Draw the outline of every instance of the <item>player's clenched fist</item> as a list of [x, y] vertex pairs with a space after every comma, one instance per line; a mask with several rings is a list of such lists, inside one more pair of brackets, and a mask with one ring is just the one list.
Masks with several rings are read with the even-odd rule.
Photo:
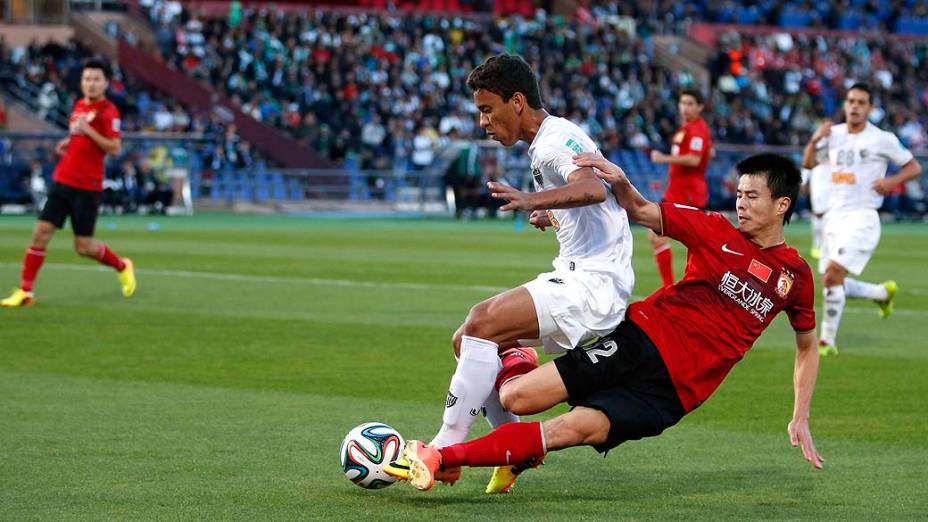
[[546, 211], [540, 210], [534, 210], [529, 219], [529, 223], [536, 228], [542, 231], [545, 231], [547, 227], [552, 226], [550, 219]]
[[830, 136], [833, 122], [826, 120], [816, 131], [813, 135], [812, 140], [813, 143], [817, 142], [826, 137]]

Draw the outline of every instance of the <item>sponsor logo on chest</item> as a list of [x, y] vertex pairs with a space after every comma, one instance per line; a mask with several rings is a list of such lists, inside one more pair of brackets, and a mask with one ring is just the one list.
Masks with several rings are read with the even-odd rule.
[[763, 291], [755, 288], [747, 278], [742, 278], [730, 271], [726, 271], [722, 277], [718, 288], [720, 292], [728, 297], [758, 320], [762, 322], [766, 320], [768, 315], [773, 308], [774, 304], [772, 300], [764, 296]]

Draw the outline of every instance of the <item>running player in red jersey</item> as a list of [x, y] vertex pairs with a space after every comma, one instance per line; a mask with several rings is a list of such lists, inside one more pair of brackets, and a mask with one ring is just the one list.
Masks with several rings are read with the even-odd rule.
[[91, 258], [116, 270], [125, 297], [133, 296], [136, 286], [132, 260], [118, 256], [103, 243], [95, 240], [93, 234], [101, 200], [104, 171], [104, 158], [106, 154], [118, 155], [121, 149], [120, 128], [120, 116], [115, 105], [105, 98], [110, 71], [103, 61], [90, 60], [82, 66], [81, 83], [82, 98], [76, 102], [69, 123], [69, 136], [57, 144], [56, 153], [63, 156], [53, 173], [53, 184], [33, 231], [31, 242], [24, 257], [20, 286], [7, 298], [0, 301], [0, 306], [7, 307], [29, 306], [34, 303], [33, 285], [38, 272], [45, 258], [46, 246], [57, 229], [62, 227], [69, 217], [74, 234], [74, 248], [79, 255]]
[[791, 442], [816, 469], [824, 463], [814, 445], [809, 426], [810, 406], [818, 370], [819, 356], [815, 334], [814, 283], [811, 269], [795, 250], [785, 244], [783, 228], [792, 215], [802, 176], [791, 159], [766, 153], [747, 158], [736, 166], [740, 176], [737, 195], [738, 228], [722, 215], [675, 203], [652, 203], [641, 196], [618, 167], [597, 154], [586, 153], [575, 157], [575, 165], [598, 168], [600, 177], [611, 184], [615, 196], [630, 218], [654, 231], [685, 243], [689, 251], [686, 273], [679, 282], [633, 304], [616, 330], [593, 344], [579, 347], [527, 374], [503, 384], [499, 392], [503, 406], [517, 415], [537, 414], [565, 401], [574, 409], [548, 421], [504, 424], [485, 437], [439, 449], [414, 440], [408, 443], [402, 455], [407, 471], [401, 477], [423, 491], [432, 487], [435, 471], [442, 467], [534, 464], [548, 452], [586, 444], [603, 453], [626, 441], [658, 435], [707, 400], [779, 312], [784, 311], [796, 333], [793, 417], [787, 429]]
[[[671, 154], [666, 154], [655, 150], [650, 153], [652, 162], [660, 164], [669, 164], [669, 179], [668, 186], [663, 196], [662, 202], [677, 203], [702, 208], [706, 207], [708, 200], [708, 191], [705, 177], [707, 166], [712, 154], [712, 142], [708, 126], [701, 116], [704, 105], [702, 94], [695, 89], [684, 89], [679, 95], [678, 108], [682, 124], [673, 137]], [[649, 230], [649, 236], [654, 252], [655, 258], [664, 287], [670, 286], [674, 280], [671, 244], [665, 238]]]

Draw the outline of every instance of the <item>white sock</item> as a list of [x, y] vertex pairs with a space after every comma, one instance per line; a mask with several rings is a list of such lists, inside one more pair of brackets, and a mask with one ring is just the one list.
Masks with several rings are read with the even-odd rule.
[[503, 407], [500, 401], [498, 392], [494, 388], [484, 404], [484, 413], [487, 421], [492, 428], [496, 428], [503, 424], [511, 422], [520, 422], [520, 417], [510, 412]]
[[880, 301], [888, 299], [888, 293], [886, 287], [881, 284], [876, 284], [860, 281], [850, 278], [845, 278], [844, 287], [848, 298], [862, 298]]
[[460, 356], [456, 370], [452, 377], [444, 411], [442, 427], [430, 443], [439, 448], [462, 442], [466, 439], [469, 430], [493, 389], [501, 364], [498, 353], [498, 345], [492, 341], [463, 335], [460, 351]]
[[812, 249], [821, 249], [823, 240], [823, 230], [822, 217], [817, 216], [812, 213], [811, 220], [812, 242]]
[[823, 290], [824, 300], [824, 316], [821, 322], [821, 332], [820, 339], [834, 345], [841, 318], [846, 301], [845, 290], [843, 286], [839, 285], [838, 286], [828, 287]]

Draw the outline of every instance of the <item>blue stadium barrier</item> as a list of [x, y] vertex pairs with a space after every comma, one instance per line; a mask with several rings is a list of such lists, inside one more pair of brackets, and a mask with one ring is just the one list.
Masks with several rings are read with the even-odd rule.
[[808, 12], [792, 10], [784, 10], [779, 17], [779, 26], [787, 28], [801, 28], [808, 27], [813, 16]]
[[924, 35], [928, 33], [928, 18], [901, 17], [897, 22], [896, 27], [896, 32], [901, 33]]
[[751, 7], [738, 9], [735, 14], [735, 19], [736, 23], [746, 25], [754, 25], [761, 18], [762, 14], [760, 10], [756, 7], [752, 6]]
[[276, 171], [270, 173], [270, 192], [273, 199], [280, 200], [286, 199], [286, 189], [283, 176], [280, 172]]
[[838, 29], [848, 31], [855, 31], [861, 28], [862, 22], [862, 17], [856, 13], [847, 13], [841, 15], [838, 20]]

